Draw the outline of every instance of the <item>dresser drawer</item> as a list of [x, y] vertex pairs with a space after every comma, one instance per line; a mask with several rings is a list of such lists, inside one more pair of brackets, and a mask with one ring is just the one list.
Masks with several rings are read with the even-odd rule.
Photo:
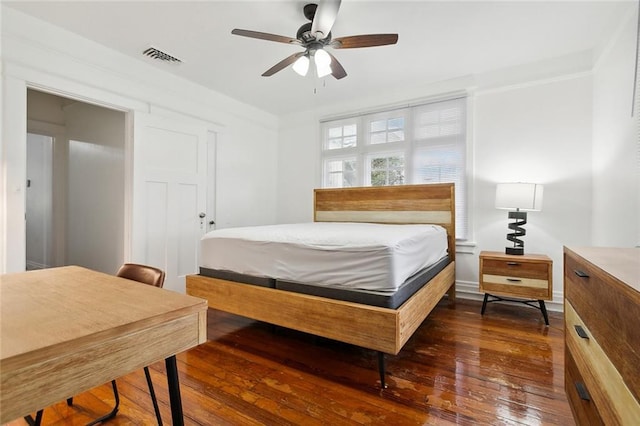
[[565, 298], [595, 339], [607, 357], [619, 372], [627, 386], [636, 399], [640, 401], [640, 299], [639, 294], [580, 257], [569, 252], [565, 254]]
[[[600, 418], [608, 425], [635, 425], [640, 418], [640, 404], [631, 392], [620, 373], [605, 352], [601, 344], [568, 300], [565, 304], [565, 337], [567, 366], [576, 370], [565, 369], [565, 387], [574, 411], [580, 411], [583, 407], [590, 413], [593, 405]], [[584, 399], [577, 400], [571, 394], [571, 387], [577, 382], [581, 383], [582, 387], [589, 395], [590, 403], [585, 405]], [[592, 414], [586, 416], [592, 419]]]
[[577, 424], [580, 425], [604, 425], [595, 405], [591, 398], [591, 395], [581, 375], [569, 350], [565, 346], [565, 390]]

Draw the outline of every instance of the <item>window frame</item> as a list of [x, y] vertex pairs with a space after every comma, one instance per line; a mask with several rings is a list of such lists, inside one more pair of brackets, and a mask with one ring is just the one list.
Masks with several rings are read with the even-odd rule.
[[[371, 186], [371, 168], [370, 159], [375, 155], [389, 155], [402, 153], [404, 158], [404, 184], [413, 184], [418, 177], [416, 155], [422, 150], [447, 142], [460, 147], [461, 160], [451, 164], [458, 164], [460, 171], [455, 175], [456, 179], [443, 181], [455, 181], [462, 188], [456, 188], [456, 210], [458, 221], [462, 221], [462, 225], [456, 227], [456, 240], [468, 242], [472, 234], [470, 209], [471, 191], [470, 183], [472, 154], [470, 139], [472, 133], [470, 115], [472, 100], [468, 92], [463, 92], [450, 96], [418, 101], [400, 107], [396, 106], [339, 117], [320, 120], [321, 136], [320, 151], [321, 187], [329, 187], [328, 176], [328, 162], [337, 159], [356, 158], [356, 186]], [[428, 111], [431, 107], [440, 114], [447, 110], [447, 102], [451, 103], [452, 107], [461, 108], [460, 115], [454, 124], [461, 126], [458, 132], [446, 133], [446, 121], [440, 116], [436, 122], [440, 134], [434, 137], [417, 138], [418, 133], [416, 123], [417, 115]], [[383, 143], [371, 143], [372, 123], [385, 120], [386, 141], [389, 139], [389, 120], [400, 117], [404, 119], [403, 140]], [[327, 149], [329, 129], [336, 126], [356, 125], [356, 145], [345, 148]], [[343, 178], [342, 182], [343, 188], [345, 182]]]

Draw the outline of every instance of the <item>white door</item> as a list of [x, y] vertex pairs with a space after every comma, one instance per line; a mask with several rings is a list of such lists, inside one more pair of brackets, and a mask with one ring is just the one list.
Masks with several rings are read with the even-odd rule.
[[132, 261], [159, 267], [166, 272], [164, 288], [185, 293], [185, 275], [198, 273], [198, 262], [199, 240], [206, 230], [208, 221], [206, 210], [207, 187], [207, 128], [205, 124], [196, 124], [135, 112], [134, 119], [133, 177], [134, 184], [132, 206], [133, 210]]

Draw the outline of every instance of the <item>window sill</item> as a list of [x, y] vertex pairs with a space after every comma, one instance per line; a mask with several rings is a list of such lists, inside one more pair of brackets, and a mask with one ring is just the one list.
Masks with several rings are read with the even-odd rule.
[[456, 241], [456, 253], [469, 254], [474, 254], [477, 243], [472, 241], [468, 241], [464, 240], [466, 241]]

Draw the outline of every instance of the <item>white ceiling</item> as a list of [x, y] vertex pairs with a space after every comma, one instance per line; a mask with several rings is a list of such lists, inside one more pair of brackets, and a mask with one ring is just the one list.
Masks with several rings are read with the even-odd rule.
[[[155, 66], [272, 113], [282, 114], [308, 108], [311, 102], [318, 106], [368, 94], [372, 91], [398, 91], [430, 83], [563, 56], [591, 49], [600, 49], [616, 28], [637, 4], [637, 0], [604, 1], [384, 1], [344, 0], [332, 31], [334, 37], [374, 33], [399, 33], [398, 45], [370, 48], [333, 50], [349, 75], [340, 81], [330, 77], [320, 80], [313, 76], [299, 77], [290, 67], [270, 77], [260, 77], [263, 72], [301, 47], [231, 35], [232, 28], [247, 29], [293, 37], [305, 20], [301, 8], [309, 1], [154, 1], [128, 2], [68, 1], [64, 2], [4, 1], [9, 6], [69, 30], [130, 56], [151, 62]], [[151, 45], [182, 60], [183, 64], [173, 65], [143, 57], [142, 51]]]

